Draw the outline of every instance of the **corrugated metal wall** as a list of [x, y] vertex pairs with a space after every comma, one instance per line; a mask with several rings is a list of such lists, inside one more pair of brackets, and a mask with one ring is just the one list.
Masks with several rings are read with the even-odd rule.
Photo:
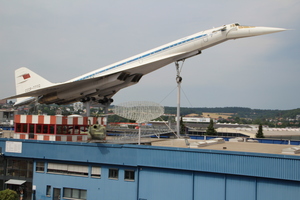
[[6, 142], [16, 141], [22, 144], [22, 152], [17, 154], [10, 152], [2, 152], [7, 156], [12, 156], [32, 158], [39, 158], [53, 160], [85, 162], [90, 162], [106, 164], [124, 165], [133, 166], [142, 166], [183, 170], [187, 170], [205, 172], [210, 172], [237, 175], [241, 175], [289, 180], [300, 181], [300, 156], [295, 156], [271, 154], [249, 153], [243, 152], [223, 151], [200, 149], [174, 148], [162, 147], [127, 145], [99, 144], [76, 143], [68, 142], [53, 142], [25, 140], [1, 139], [0, 146], [4, 151]]
[[[76, 177], [54, 174], [34, 172], [33, 185], [37, 185], [37, 199], [46, 199], [45, 193], [47, 184], [58, 188], [68, 187], [88, 190], [88, 200], [109, 199], [124, 199], [156, 200], [160, 199], [185, 200], [208, 199], [237, 200], [294, 199], [300, 197], [300, 156], [292, 156], [239, 152], [193, 149], [129, 145], [95, 144], [64, 142], [30, 141], [28, 140], [0, 139], [0, 143], [5, 157], [26, 158], [48, 162], [64, 162], [88, 165], [98, 165], [102, 167], [103, 178], [97, 180], [90, 177]], [[108, 180], [108, 167], [115, 167], [120, 169], [120, 180]], [[136, 179], [132, 182], [124, 181], [124, 171], [127, 167], [136, 171]], [[6, 142], [13, 142], [20, 143], [21, 150], [15, 151], [6, 148]]]
[[201, 172], [189, 173], [184, 171], [148, 168], [143, 168], [140, 174], [139, 200], [163, 200], [167, 199], [178, 200], [196, 200], [200, 199], [217, 200], [275, 200], [298, 199], [300, 195], [300, 182], [261, 178], [242, 176], [227, 175], [214, 173], [199, 173]]
[[213, 199], [215, 200], [220, 199], [224, 199], [225, 195], [225, 179], [224, 175], [217, 174], [203, 173], [196, 173], [195, 176], [194, 192], [195, 191], [194, 199]]
[[300, 195], [300, 182], [287, 181], [270, 179], [264, 179], [258, 178], [257, 181], [257, 200], [267, 200], [265, 199], [280, 200], [299, 199]]
[[148, 166], [164, 168], [170, 168], [179, 169], [200, 171], [222, 173], [229, 174], [244, 175], [258, 177], [274, 178], [290, 180], [300, 181], [300, 156], [293, 156], [269, 154], [250, 153], [242, 152], [222, 151], [198, 149], [194, 150], [190, 149], [185, 149], [165, 148], [159, 149], [155, 148], [151, 149], [147, 149], [141, 148], [138, 152], [138, 164], [142, 166]]
[[192, 172], [173, 170], [158, 169], [150, 168], [141, 168], [139, 176], [139, 199], [145, 199], [149, 200], [151, 199], [156, 200], [179, 199], [183, 200], [188, 199], [193, 199], [193, 183], [191, 180], [193, 179]]
[[256, 198], [256, 178], [250, 177], [233, 176], [227, 175], [226, 178], [226, 199], [230, 200], [231, 199], [236, 199], [251, 200], [255, 200]]

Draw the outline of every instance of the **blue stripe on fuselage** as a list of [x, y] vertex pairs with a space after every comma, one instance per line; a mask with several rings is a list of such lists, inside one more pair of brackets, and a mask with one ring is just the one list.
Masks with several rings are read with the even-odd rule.
[[130, 63], [139, 59], [144, 58], [149, 56], [160, 52], [166, 50], [170, 48], [175, 47], [180, 44], [185, 44], [183, 43], [189, 42], [195, 39], [198, 39], [202, 37], [207, 36], [207, 34], [202, 34], [204, 35], [201, 35], [191, 38], [188, 39], [177, 43], [175, 43], [166, 47], [163, 47], [163, 48], [150, 53], [144, 55], [124, 62], [111, 67], [107, 69], [104, 69], [100, 71], [94, 73], [81, 78], [77, 80], [74, 81], [77, 81], [84, 80], [92, 77], [97, 74], [103, 73], [104, 72], [115, 68], [126, 64], [129, 63]]

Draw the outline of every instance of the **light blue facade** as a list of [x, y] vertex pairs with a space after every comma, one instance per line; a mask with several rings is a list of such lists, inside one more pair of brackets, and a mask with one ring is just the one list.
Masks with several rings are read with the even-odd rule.
[[117, 166], [120, 172], [119, 175], [120, 178], [117, 180], [112, 180], [108, 179], [108, 168], [116, 168], [116, 166], [102, 166], [102, 176], [99, 180], [99, 178], [84, 177], [65, 175], [61, 175], [45, 173], [34, 173], [34, 179], [33, 184], [37, 187], [36, 191], [36, 195], [37, 199], [52, 199], [53, 195], [53, 190], [51, 190], [51, 195], [46, 197], [46, 188], [49, 184], [52, 188], [60, 188], [62, 189], [66, 187], [71, 188], [87, 190], [87, 199], [101, 199], [104, 197], [103, 199], [137, 199], [137, 193], [135, 192], [137, 187], [137, 181], [126, 181], [123, 179], [124, 175], [123, 169], [134, 169], [134, 168]]
[[[34, 170], [37, 162], [45, 162], [45, 172], [34, 171], [32, 184], [36, 186], [36, 199], [53, 199], [53, 188], [61, 189], [61, 199], [64, 199], [63, 188], [71, 188], [87, 191], [87, 199], [92, 200], [106, 199], [151, 200], [168, 199], [177, 200], [215, 199], [229, 200], [240, 199], [246, 200], [279, 199], [297, 199], [300, 195], [300, 156], [296, 156], [239, 152], [181, 148], [128, 145], [60, 142], [6, 139], [0, 139], [0, 143], [5, 157], [34, 159]], [[47, 173], [48, 163], [55, 163], [88, 166], [89, 174], [85, 176], [79, 176]], [[19, 153], [5, 152], [7, 141], [22, 142], [22, 151]], [[101, 167], [101, 178], [95, 178], [91, 176], [92, 167]], [[109, 169], [118, 169], [119, 175], [117, 179], [109, 179]], [[127, 181], [124, 176], [125, 170], [134, 171], [134, 180]], [[51, 187], [50, 196], [46, 195], [46, 186]]]

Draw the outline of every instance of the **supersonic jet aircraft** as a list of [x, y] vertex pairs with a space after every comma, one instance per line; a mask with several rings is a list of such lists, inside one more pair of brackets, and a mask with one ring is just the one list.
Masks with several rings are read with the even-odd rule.
[[219, 27], [199, 32], [194, 34], [163, 45], [145, 52], [128, 58], [104, 67], [83, 75], [62, 83], [52, 83], [30, 70], [24, 67], [17, 69], [15, 73], [16, 95], [4, 99], [11, 99], [18, 98], [14, 106], [19, 106], [37, 102], [43, 104], [70, 104], [78, 101], [92, 103], [99, 103], [103, 105], [109, 105], [113, 100], [110, 98], [119, 90], [132, 85], [138, 83], [142, 76], [167, 65], [173, 62], [181, 61], [187, 58], [200, 54], [202, 50], [211, 47], [228, 40], [274, 33], [286, 30], [281, 28], [260, 27], [252, 26], [243, 26], [237, 23], [233, 23]]

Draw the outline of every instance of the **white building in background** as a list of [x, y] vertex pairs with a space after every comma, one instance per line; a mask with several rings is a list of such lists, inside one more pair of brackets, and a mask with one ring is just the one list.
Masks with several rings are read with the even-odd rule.
[[[193, 117], [183, 117], [183, 122], [188, 122], [203, 123], [209, 123], [211, 118], [207, 118]], [[218, 122], [217, 121], [213, 119], [214, 122]]]

